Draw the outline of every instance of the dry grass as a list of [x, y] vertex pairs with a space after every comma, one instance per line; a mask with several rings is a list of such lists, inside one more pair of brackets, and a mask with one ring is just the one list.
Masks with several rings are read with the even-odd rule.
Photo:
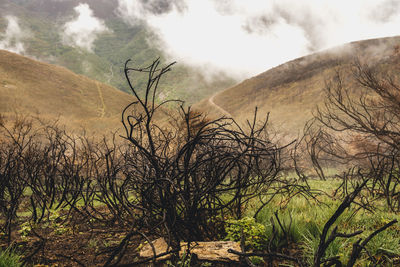
[[0, 112], [1, 114], [10, 116], [15, 113], [22, 114], [38, 115], [43, 118], [48, 119], [57, 119], [68, 128], [78, 130], [84, 128], [88, 131], [113, 131], [121, 126], [119, 117], [123, 108], [134, 99], [131, 96], [114, 88], [74, 73], [64, 68], [40, 62], [12, 53], [0, 49]]
[[[395, 69], [400, 58], [398, 51], [400, 37], [393, 37], [356, 42], [301, 58], [288, 62], [252, 78], [248, 79], [233, 87], [225, 90], [214, 96], [213, 103], [231, 114], [237, 121], [243, 122], [250, 117], [257, 105], [261, 115], [270, 112], [270, 120], [277, 130], [295, 136], [302, 131], [305, 122], [312, 117], [312, 113], [318, 104], [322, 104], [324, 100], [324, 90], [326, 83], [332, 79], [338, 69], [348, 79], [352, 78], [351, 67], [357, 57], [365, 62], [375, 62], [379, 64], [385, 63], [387, 69]], [[221, 115], [220, 111], [208, 100], [204, 100], [195, 107], [212, 115]]]

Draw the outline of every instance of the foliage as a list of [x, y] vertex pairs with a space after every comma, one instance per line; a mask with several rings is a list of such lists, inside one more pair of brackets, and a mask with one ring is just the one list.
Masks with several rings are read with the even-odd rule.
[[16, 267], [23, 266], [21, 261], [21, 257], [20, 256], [9, 249], [5, 249], [7, 250], [1, 250], [0, 253], [0, 267]]
[[[308, 182], [312, 191], [320, 190], [321, 194], [317, 195], [315, 200], [307, 199], [302, 196], [297, 196], [291, 199], [289, 203], [278, 211], [280, 219], [285, 226], [291, 221], [291, 226], [288, 232], [291, 242], [301, 247], [301, 250], [308, 265], [313, 265], [314, 255], [316, 253], [320, 240], [320, 235], [324, 225], [339, 206], [341, 201], [340, 199], [333, 196], [341, 184], [341, 180], [337, 178], [336, 179], [320, 180], [309, 180]], [[383, 200], [375, 200], [374, 204], [375, 208], [373, 213], [367, 210], [362, 210], [356, 205], [352, 206], [341, 215], [336, 221], [336, 225], [341, 229], [346, 229], [346, 232], [354, 232], [360, 230], [365, 231], [359, 236], [348, 239], [336, 239], [329, 245], [325, 253], [327, 258], [338, 256], [342, 262], [347, 262], [349, 258], [352, 247], [352, 243], [357, 241], [358, 238], [365, 238], [374, 231], [395, 219], [399, 220], [400, 218], [396, 213], [389, 212]], [[367, 245], [370, 254], [379, 259], [381, 263], [389, 264], [395, 261], [396, 255], [400, 255], [400, 237], [398, 234], [400, 230], [398, 225], [394, 225], [372, 239]], [[287, 247], [287, 241], [285, 236], [280, 229], [276, 222], [272, 225], [271, 218], [274, 218], [274, 213], [270, 208], [265, 208], [257, 215], [257, 220], [265, 226], [268, 237], [267, 243], [270, 248], [278, 248]], [[280, 196], [270, 203], [270, 207], [278, 207], [284, 196]], [[361, 264], [369, 262], [368, 255], [362, 254], [358, 262]], [[271, 239], [274, 227], [278, 228], [275, 235], [275, 239], [271, 243]], [[386, 249], [392, 251], [386, 254]], [[367, 190], [368, 189], [364, 189], [364, 194]]]
[[[314, 256], [318, 249], [320, 238], [319, 234], [312, 233], [306, 230], [303, 234], [301, 245], [301, 247], [304, 252], [305, 260], [309, 266], [313, 265]], [[330, 245], [325, 252], [326, 258], [329, 258], [339, 256], [340, 261], [347, 261], [351, 248], [351, 244], [349, 240], [334, 240]]]
[[32, 230], [32, 226], [31, 226], [30, 222], [25, 222], [20, 225], [19, 234], [24, 237], [28, 236], [30, 234]]
[[266, 246], [267, 242], [266, 229], [265, 225], [261, 224], [262, 223], [257, 223], [253, 217], [244, 217], [237, 220], [232, 219], [228, 220], [226, 225], [225, 230], [227, 234], [226, 239], [234, 241], [241, 241], [242, 235], [244, 236], [246, 246], [251, 247], [249, 248], [261, 250]]

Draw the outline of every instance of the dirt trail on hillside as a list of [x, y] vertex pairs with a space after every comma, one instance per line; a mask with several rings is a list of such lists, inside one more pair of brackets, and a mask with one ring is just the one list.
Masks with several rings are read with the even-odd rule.
[[97, 81], [95, 82], [97, 87], [98, 92], [102, 107], [101, 107], [99, 111], [100, 111], [100, 116], [102, 119], [105, 115], [105, 111], [106, 107], [104, 101], [103, 95], [99, 85], [99, 82]]
[[214, 100], [215, 96], [219, 93], [217, 93], [215, 94], [208, 99], [209, 104], [214, 107], [218, 110], [225, 116], [231, 118], [233, 118], [233, 116], [227, 111], [221, 107], [219, 105], [215, 104]]

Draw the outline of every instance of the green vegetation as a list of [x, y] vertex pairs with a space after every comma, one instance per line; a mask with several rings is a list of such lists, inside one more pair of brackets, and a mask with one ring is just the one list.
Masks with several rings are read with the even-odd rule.
[[[283, 207], [279, 208], [282, 198], [277, 198], [259, 213], [256, 220], [252, 217], [245, 217], [239, 220], [227, 220], [226, 233], [227, 240], [240, 241], [243, 233], [245, 239], [245, 243], [248, 250], [278, 249], [279, 250], [289, 246], [294, 246], [301, 250], [308, 265], [313, 265], [313, 259], [320, 241], [320, 235], [325, 224], [341, 203], [340, 198], [334, 197], [334, 193], [341, 181], [336, 179], [326, 181], [310, 180], [311, 189], [319, 189], [320, 193], [316, 200], [309, 200], [302, 196], [297, 196]], [[356, 205], [347, 210], [336, 222], [335, 226], [349, 233], [363, 229], [362, 235], [346, 239], [337, 239], [331, 243], [326, 252], [326, 258], [339, 256], [341, 261], [346, 262], [349, 258], [353, 244], [360, 238], [365, 238], [375, 230], [395, 219], [400, 220], [400, 215], [393, 212], [388, 212], [383, 200], [374, 204], [377, 209], [373, 212], [362, 210]], [[395, 266], [394, 260], [399, 260], [392, 255], [400, 255], [400, 225], [395, 225], [371, 240], [367, 247], [368, 251], [386, 266]], [[365, 253], [358, 262], [362, 266], [369, 264], [369, 256]], [[248, 216], [252, 214], [253, 210], [247, 210]], [[278, 218], [282, 226], [277, 223]]]
[[[306, 257], [308, 264], [312, 265], [314, 255], [319, 243], [319, 239], [323, 226], [341, 203], [340, 198], [333, 196], [335, 190], [341, 181], [333, 179], [328, 181], [310, 180], [310, 187], [321, 191], [321, 195], [317, 196], [317, 201], [313, 200], [309, 200], [301, 196], [294, 197], [285, 207], [275, 210], [270, 207], [279, 207], [281, 199], [274, 200], [268, 208], [264, 208], [257, 217], [257, 222], [265, 227], [265, 234], [266, 238], [265, 242], [269, 242], [272, 236], [278, 237], [275, 243], [277, 247], [287, 246], [287, 239], [300, 247]], [[359, 238], [364, 238], [370, 234], [378, 228], [395, 219], [400, 220], [400, 215], [393, 212], [388, 212], [384, 201], [375, 202], [376, 211], [372, 212], [365, 210], [360, 210], [359, 206], [355, 205], [348, 210], [337, 220], [335, 225], [340, 229], [348, 233], [360, 230], [364, 231], [361, 235], [348, 239], [337, 239], [327, 248], [326, 257], [340, 256], [340, 260], [347, 261], [351, 251], [352, 245]], [[385, 231], [371, 240], [367, 247], [370, 253], [388, 264], [393, 261], [392, 255], [400, 255], [400, 225], [395, 225]], [[287, 232], [287, 237], [277, 223], [272, 224], [271, 219], [276, 211], [283, 225], [283, 229]], [[359, 262], [360, 264], [369, 262], [367, 253], [363, 255]], [[252, 247], [257, 250], [258, 245]], [[277, 229], [275, 234], [273, 227]]]
[[5, 250], [0, 250], [0, 267], [18, 267], [22, 266], [21, 257], [17, 254], [12, 251], [13, 250], [7, 249]]
[[[143, 72], [134, 65], [124, 69], [129, 81], [138, 86], [130, 88], [136, 101], [112, 99], [113, 90], [79, 76], [7, 53], [0, 53], [5, 62], [12, 62], [5, 69], [0, 83], [9, 91], [30, 86], [44, 94], [34, 99], [45, 107], [66, 105], [63, 112], [81, 114], [99, 121], [99, 107], [111, 119], [116, 107], [126, 107], [114, 117], [122, 121], [125, 130], [121, 141], [116, 134], [97, 139], [66, 132], [55, 124], [24, 117], [0, 118], [0, 243], [2, 247], [17, 247], [24, 262], [111, 266], [154, 261], [165, 252], [172, 266], [189, 266], [198, 264], [190, 244], [206, 240], [232, 240], [240, 243], [241, 251], [228, 250], [230, 254], [239, 256], [240, 264], [312, 266], [396, 266], [400, 259], [400, 238], [399, 157], [400, 116], [398, 88], [389, 82], [380, 83], [362, 69], [359, 78], [368, 78], [364, 85], [377, 86], [374, 99], [360, 97], [360, 103], [355, 103], [339, 81], [334, 88], [328, 88], [328, 102], [304, 131], [304, 136], [283, 146], [275, 143], [266, 120], [259, 122], [256, 110], [245, 128], [226, 117], [212, 119], [175, 101], [164, 101], [157, 107], [152, 99], [157, 99], [159, 79], [169, 71], [172, 64], [161, 68], [157, 59], [148, 67], [143, 79], [129, 76], [129, 72]], [[113, 21], [113, 26], [127, 45], [111, 47], [100, 38], [97, 52], [106, 55], [106, 59], [68, 47], [59, 47], [57, 52], [65, 56], [65, 61], [75, 68], [98, 73], [101, 69], [91, 68], [90, 62], [105, 60], [117, 64], [120, 59], [112, 56], [112, 50], [131, 51], [137, 46], [121, 22]], [[150, 243], [160, 237], [167, 243], [165, 250], [152, 249], [153, 257], [140, 255], [144, 242]], [[297, 77], [296, 72], [291, 77], [280, 76], [285, 83], [300, 82], [313, 76]], [[167, 76], [166, 88], [175, 86], [179, 76]], [[73, 106], [66, 99], [72, 96], [88, 106]], [[19, 257], [7, 251], [1, 257], [19, 262]], [[79, 65], [72, 59], [77, 56], [87, 59], [87, 65]], [[147, 33], [139, 29], [131, 34], [144, 39]], [[144, 48], [137, 51], [145, 65], [147, 56]], [[311, 75], [315, 68], [331, 66], [320, 63], [310, 69]], [[347, 136], [335, 135], [335, 131], [349, 131]], [[25, 91], [19, 91], [21, 96], [32, 100]], [[106, 33], [104, 38], [114, 39], [113, 33]], [[309, 174], [312, 169], [317, 170], [319, 177]], [[55, 88], [68, 87], [54, 95]], [[46, 96], [52, 96], [51, 101], [41, 102]], [[385, 114], [375, 108], [377, 102]], [[182, 242], [189, 244], [184, 252]], [[205, 267], [210, 262], [199, 262]], [[161, 124], [159, 118], [168, 118]], [[179, 92], [170, 92], [169, 97]]]
[[226, 237], [227, 240], [237, 241], [241, 241], [242, 234], [244, 235], [245, 241], [245, 245], [251, 248], [260, 250], [266, 247], [267, 241], [267, 236], [266, 229], [265, 225], [256, 222], [254, 218], [250, 217], [243, 217], [242, 219], [236, 220], [228, 219], [225, 230], [227, 234]]

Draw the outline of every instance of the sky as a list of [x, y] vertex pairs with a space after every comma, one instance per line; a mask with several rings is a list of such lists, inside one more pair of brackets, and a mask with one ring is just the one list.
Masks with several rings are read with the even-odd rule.
[[358, 40], [389, 36], [400, 35], [400, 0], [255, 0], [178, 0], [174, 1], [156, 0], [118, 0], [119, 4], [118, 12], [128, 22], [134, 24], [141, 22], [147, 24], [158, 37], [158, 41], [152, 43], [163, 50], [171, 58], [216, 74], [221, 70], [242, 78], [252, 76], [292, 59], [345, 43]]
[[[144, 24], [156, 38], [148, 39], [148, 43], [162, 51], [168, 60], [192, 66], [211, 76], [216, 76], [225, 73], [239, 80], [250, 77], [293, 59], [318, 51], [353, 41], [374, 38], [400, 35], [400, 0], [225, 0], [115, 0], [115, 10], [109, 10], [132, 25]], [[81, 48], [90, 52], [94, 51], [95, 40], [101, 33], [110, 32], [105, 21], [95, 16], [92, 8], [82, 0], [74, 8], [70, 17], [60, 28], [61, 39], [65, 44]], [[20, 53], [24, 53], [23, 37], [29, 34], [29, 29], [20, 28], [17, 17], [7, 16], [8, 27], [5, 32], [0, 33], [0, 48]], [[70, 0], [48, 0], [52, 1], [72, 1]], [[97, 1], [91, 1], [92, 6]], [[65, 12], [71, 14], [71, 10]]]

